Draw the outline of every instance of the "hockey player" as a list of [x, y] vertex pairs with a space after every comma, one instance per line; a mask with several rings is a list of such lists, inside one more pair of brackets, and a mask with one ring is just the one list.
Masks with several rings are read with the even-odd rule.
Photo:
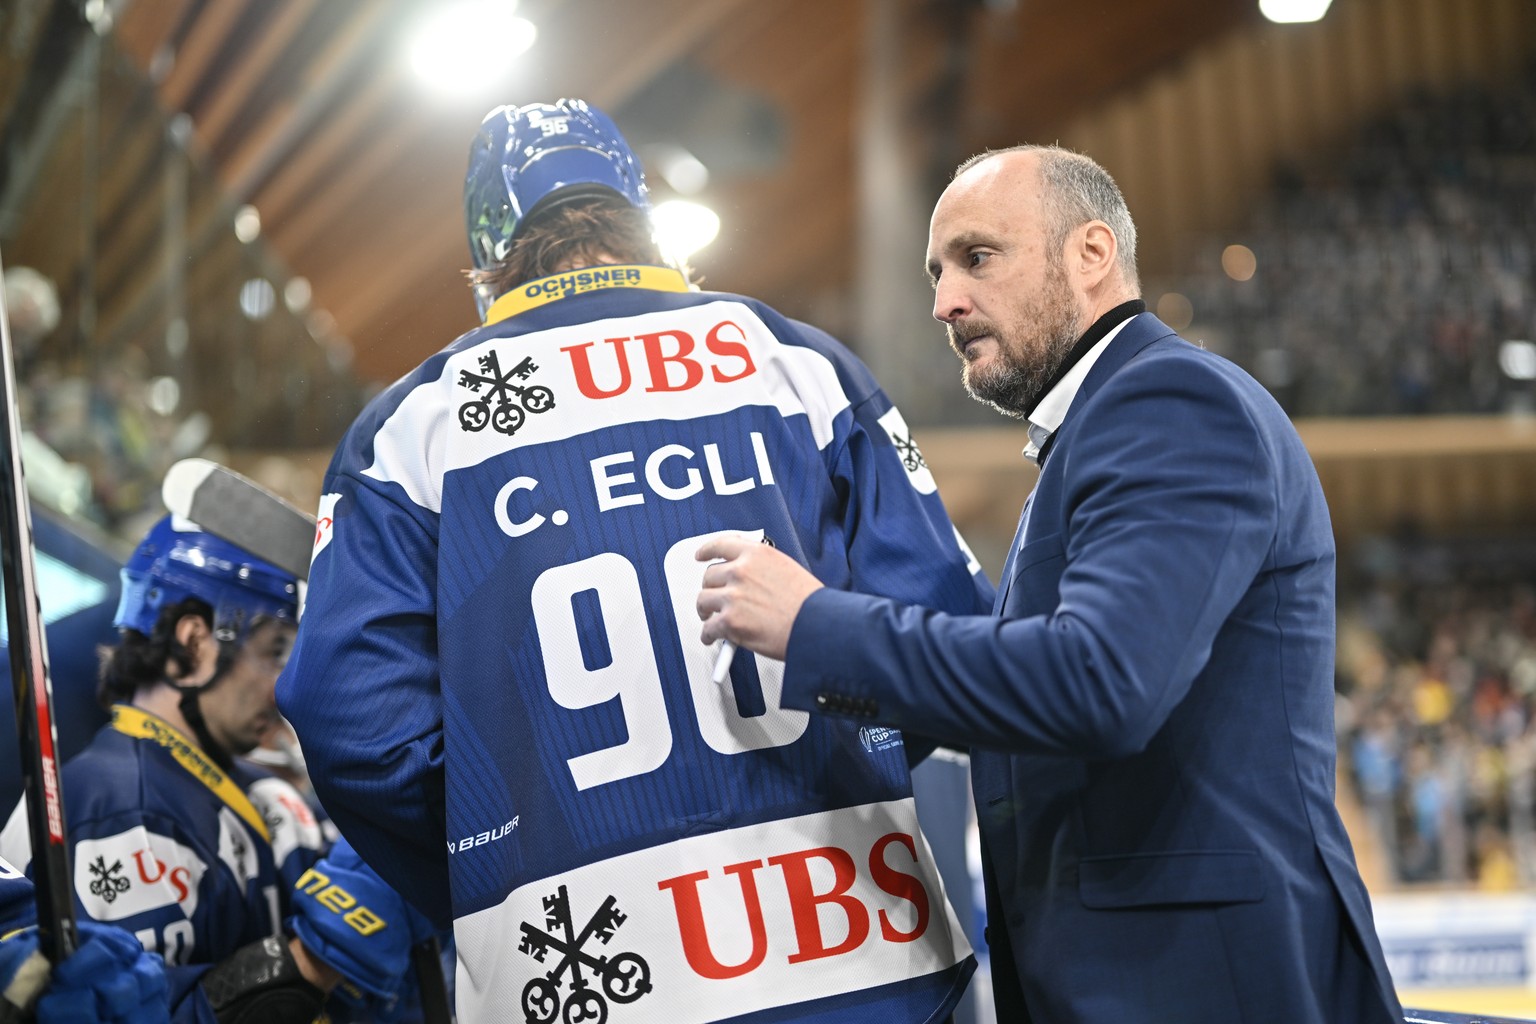
[[167, 1017], [167, 990], [162, 959], [144, 951], [132, 936], [117, 928], [78, 921], [79, 948], [59, 965], [50, 966], [38, 951], [33, 884], [17, 869], [0, 858], [0, 1024], [14, 1024], [35, 1019], [41, 1024], [161, 1024]]
[[[347, 847], [322, 858], [322, 831], [299, 793], [286, 782], [233, 760], [253, 748], [278, 719], [272, 689], [291, 646], [297, 609], [296, 578], [185, 521], [165, 517], [151, 529], [123, 569], [123, 593], [116, 620], [123, 638], [104, 663], [99, 692], [113, 719], [62, 771], [77, 907], [82, 917], [123, 928], [166, 962], [174, 1020], [310, 1022], [342, 980], [379, 999], [389, 999], [402, 982], [412, 942], [412, 917], [397, 897]], [[27, 857], [25, 816], [19, 807], [0, 838], [0, 853], [21, 864]]]
[[484, 321], [379, 396], [345, 435], [327, 474], [305, 617], [277, 699], [301, 738], [320, 799], [371, 864], [441, 922], [454, 921], [460, 1020], [579, 1021], [929, 1021], [944, 1017], [975, 966], [917, 825], [902, 735], [778, 708], [782, 665], [743, 654], [714, 682], [715, 652], [700, 644], [693, 606], [704, 569], [692, 556], [704, 539], [726, 530], [771, 540], [833, 586], [925, 599], [955, 613], [989, 608], [991, 589], [950, 523], [904, 421], [862, 364], [833, 338], [745, 296], [700, 291], [656, 249], [641, 166], [611, 120], [578, 99], [491, 111], [471, 149], [465, 196], [475, 295]]

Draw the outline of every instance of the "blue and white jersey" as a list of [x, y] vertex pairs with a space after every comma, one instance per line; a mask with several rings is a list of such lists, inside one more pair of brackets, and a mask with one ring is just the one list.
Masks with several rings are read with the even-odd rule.
[[[62, 769], [66, 816], [77, 913], [133, 932], [147, 951], [161, 954], [169, 966], [216, 964], [247, 943], [279, 933], [293, 883], [322, 853], [321, 829], [299, 793], [283, 780], [237, 767], [237, 775], [226, 775], [186, 737], [154, 715], [128, 705], [116, 705], [112, 723]], [[21, 803], [0, 835], [0, 855], [19, 865], [30, 864], [25, 807]]]
[[328, 469], [304, 617], [277, 699], [300, 735], [318, 793], [345, 835], [390, 884], [456, 930], [459, 1014], [463, 1020], [754, 1021], [921, 1021], [948, 1011], [974, 965], [916, 821], [903, 739], [898, 732], [779, 708], [783, 663], [739, 653], [724, 686], [711, 681], [716, 651], [700, 643], [695, 603], [705, 567], [693, 554], [706, 539], [725, 530], [769, 539], [831, 586], [879, 594], [953, 613], [985, 612], [992, 590], [949, 520], [907, 426], [863, 365], [830, 336], [741, 296], [691, 291], [674, 270], [603, 266], [533, 282], [501, 297], [487, 320], [380, 395], [348, 432]]
[[0, 857], [0, 936], [36, 924], [36, 909], [33, 885], [22, 870]]

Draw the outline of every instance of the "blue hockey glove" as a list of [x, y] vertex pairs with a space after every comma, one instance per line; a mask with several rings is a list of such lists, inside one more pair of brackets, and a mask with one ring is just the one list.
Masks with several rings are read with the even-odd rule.
[[75, 953], [48, 973], [46, 961], [41, 961], [42, 975], [32, 976], [39, 963], [31, 958], [37, 950], [37, 929], [28, 928], [0, 941], [0, 984], [9, 1003], [24, 1003], [29, 995], [23, 989], [45, 983], [35, 1009], [38, 1024], [93, 1022], [104, 1024], [162, 1024], [169, 1016], [163, 961], [157, 956], [146, 953], [131, 934], [118, 928], [81, 919], [78, 925], [80, 944]]
[[390, 888], [343, 839], [297, 881], [293, 901], [295, 913], [289, 925], [308, 949], [342, 974], [350, 983], [374, 996], [389, 998], [397, 991], [410, 966], [410, 947], [434, 932], [429, 922]]

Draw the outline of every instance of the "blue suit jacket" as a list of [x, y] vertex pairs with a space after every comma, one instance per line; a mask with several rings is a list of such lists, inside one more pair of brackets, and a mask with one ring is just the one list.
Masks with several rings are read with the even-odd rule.
[[828, 589], [815, 593], [795, 620], [782, 704], [855, 714], [971, 747], [974, 791], [982, 835], [993, 975], [1000, 1020], [1052, 1022], [1401, 1022], [1349, 841], [1334, 807], [1334, 547], [1327, 509], [1311, 460], [1287, 417], [1260, 385], [1233, 364], [1185, 342], [1152, 315], [1142, 314], [1120, 332], [1092, 368], [1051, 444], [1029, 507], [1027, 532], [1006, 563], [994, 617], [960, 617]]

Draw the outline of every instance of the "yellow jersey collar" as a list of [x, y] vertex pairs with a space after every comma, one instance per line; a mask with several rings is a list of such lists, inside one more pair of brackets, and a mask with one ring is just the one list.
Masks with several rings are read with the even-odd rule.
[[543, 277], [520, 285], [499, 297], [488, 310], [484, 325], [488, 326], [553, 301], [588, 292], [611, 288], [637, 288], [660, 291], [685, 292], [691, 290], [686, 276], [676, 269], [651, 265], [628, 265], [620, 264], [588, 267]]
[[265, 822], [248, 797], [194, 742], [161, 718], [129, 705], [115, 703], [112, 707], [112, 728], [131, 737], [150, 740], [168, 751], [180, 765], [208, 788], [270, 844], [271, 838]]

